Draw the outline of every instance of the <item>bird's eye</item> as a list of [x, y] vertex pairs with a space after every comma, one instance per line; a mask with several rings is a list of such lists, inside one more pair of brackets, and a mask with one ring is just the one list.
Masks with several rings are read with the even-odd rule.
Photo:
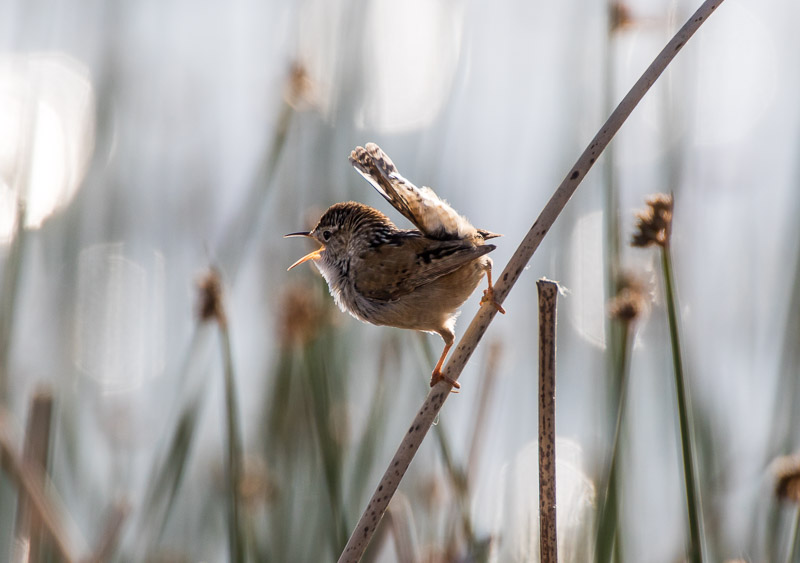
[[322, 234], [323, 239], [326, 241], [327, 241], [330, 239], [331, 235], [331, 231], [327, 230], [324, 230]]

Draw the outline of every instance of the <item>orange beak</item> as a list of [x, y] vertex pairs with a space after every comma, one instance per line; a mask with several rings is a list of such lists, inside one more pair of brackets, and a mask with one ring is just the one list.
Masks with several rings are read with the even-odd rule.
[[[300, 259], [290, 266], [287, 270], [288, 271], [301, 264], [307, 261], [312, 260], [318, 260], [321, 254], [325, 248], [324, 246], [306, 255]], [[312, 238], [309, 232], [297, 232], [285, 235], [284, 238], [296, 237], [300, 237], [300, 236]]]

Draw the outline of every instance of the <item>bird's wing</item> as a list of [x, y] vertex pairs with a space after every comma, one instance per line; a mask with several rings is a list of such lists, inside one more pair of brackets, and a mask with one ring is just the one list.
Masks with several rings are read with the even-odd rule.
[[468, 237], [476, 231], [469, 222], [435, 194], [431, 188], [425, 187], [419, 188], [402, 176], [386, 153], [375, 143], [367, 143], [365, 147], [356, 147], [351, 153], [349, 160], [359, 173], [396, 209], [409, 220], [427, 237], [443, 240]]
[[[362, 266], [355, 271], [351, 270], [356, 290], [367, 298], [383, 301], [392, 301], [455, 270], [495, 249], [494, 245], [474, 246], [468, 242], [459, 240], [443, 241], [430, 239], [423, 237], [406, 237], [397, 244], [385, 244], [366, 252], [360, 257], [363, 261]], [[398, 248], [402, 245], [409, 248]]]

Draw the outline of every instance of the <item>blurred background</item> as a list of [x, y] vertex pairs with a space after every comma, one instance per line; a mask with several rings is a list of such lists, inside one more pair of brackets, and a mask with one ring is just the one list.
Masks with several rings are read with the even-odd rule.
[[[6, 449], [0, 483], [0, 559], [30, 560], [38, 549], [21, 524], [18, 478], [10, 478], [10, 452], [27, 453], [36, 401], [46, 410], [43, 486], [72, 556], [121, 561], [226, 561], [230, 552], [229, 504], [238, 500], [237, 538], [250, 561], [331, 561], [337, 557], [424, 397], [442, 342], [438, 336], [365, 325], [338, 311], [313, 266], [285, 269], [313, 246], [281, 235], [311, 228], [327, 205], [352, 199], [377, 207], [403, 227], [409, 226], [351, 167], [346, 159], [354, 146], [377, 141], [411, 182], [431, 186], [478, 227], [505, 234], [491, 257], [499, 274], [545, 203], [621, 97], [700, 2], [635, 0], [624, 3], [431, 0], [130, 2], [6, 0], [0, 4], [0, 418]], [[566, 561], [590, 560], [616, 414], [612, 326], [605, 311], [621, 268], [642, 280], [650, 303], [633, 330], [621, 441], [617, 561], [679, 561], [685, 556], [686, 520], [673, 371], [657, 250], [629, 248], [635, 212], [654, 191], [675, 194], [672, 244], [686, 376], [692, 396], [707, 552], [712, 560], [775, 561], [788, 553], [795, 509], [774, 499], [773, 459], [797, 450], [800, 286], [800, 103], [800, 4], [783, 0], [728, 0], [701, 28], [632, 115], [556, 222], [490, 328], [414, 461], [367, 555], [369, 560], [538, 561], [537, 420], [537, 278], [560, 281], [557, 411], [560, 556]], [[219, 280], [226, 324], [201, 315], [201, 296], [219, 297]], [[459, 338], [478, 308], [479, 291], [465, 305], [456, 331]], [[231, 450], [241, 463], [235, 495], [226, 462]], [[43, 556], [58, 551], [48, 539]]]

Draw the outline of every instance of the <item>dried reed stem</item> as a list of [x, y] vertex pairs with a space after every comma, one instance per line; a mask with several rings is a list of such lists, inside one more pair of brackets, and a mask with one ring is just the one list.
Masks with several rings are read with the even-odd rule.
[[67, 538], [67, 534], [59, 518], [55, 502], [49, 497], [43, 484], [45, 480], [44, 472], [40, 467], [26, 465], [13, 446], [8, 430], [7, 425], [3, 423], [4, 413], [0, 410], [0, 464], [6, 472], [17, 484], [21, 493], [28, 499], [31, 512], [41, 521], [43, 528], [50, 536], [58, 556], [65, 562], [75, 561], [70, 552], [70, 544]]
[[130, 511], [130, 506], [125, 502], [120, 501], [114, 504], [109, 515], [106, 519], [106, 523], [105, 528], [94, 554], [88, 563], [102, 563], [110, 560], [119, 540], [123, 525]]
[[[23, 464], [27, 467], [36, 467], [41, 471], [37, 474], [43, 478], [47, 467], [53, 404], [53, 395], [49, 389], [40, 389], [35, 394], [31, 402], [28, 418], [23, 453]], [[27, 554], [19, 561], [39, 561], [43, 551], [42, 523], [36, 512], [31, 510], [30, 501], [24, 493], [18, 497], [15, 537], [16, 545], [28, 545]], [[43, 481], [38, 484], [44, 488]]]
[[[556, 190], [525, 237], [494, 286], [494, 299], [501, 304], [519, 277], [535, 251], [590, 168], [655, 81], [695, 32], [724, 0], [706, 0], [667, 44], [616, 108]], [[364, 552], [401, 480], [435, 418], [449, 394], [450, 386], [446, 381], [440, 381], [428, 394], [355, 528], [339, 559], [339, 563], [359, 561]], [[496, 307], [481, 307], [462, 337], [442, 372], [448, 377], [456, 381], [496, 313]]]
[[556, 320], [558, 283], [541, 278], [537, 283], [539, 298], [539, 475], [540, 535], [540, 562], [545, 563], [557, 563], [556, 498], [555, 406], [556, 346]]

